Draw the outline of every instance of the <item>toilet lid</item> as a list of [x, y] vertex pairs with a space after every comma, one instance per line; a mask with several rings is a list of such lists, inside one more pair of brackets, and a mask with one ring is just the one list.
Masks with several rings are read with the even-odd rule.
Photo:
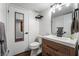
[[40, 44], [39, 42], [34, 42], [29, 45], [33, 46], [36, 46]]

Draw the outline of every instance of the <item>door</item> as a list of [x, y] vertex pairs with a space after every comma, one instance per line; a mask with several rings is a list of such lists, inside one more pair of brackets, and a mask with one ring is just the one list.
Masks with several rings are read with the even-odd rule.
[[[17, 7], [9, 6], [8, 9], [8, 14], [7, 12], [8, 17], [6, 22], [7, 32], [7, 36], [8, 48], [10, 52], [9, 51], [9, 55], [15, 55], [19, 53], [24, 52], [26, 50], [28, 50], [28, 12], [24, 11], [25, 10], [20, 9]], [[23, 34], [24, 40], [23, 41], [15, 42], [15, 32], [16, 34], [15, 27], [15, 12], [23, 13], [24, 15], [24, 22], [23, 27], [25, 28], [20, 30], [24, 30]], [[22, 23], [21, 22], [21, 24], [22, 24]]]

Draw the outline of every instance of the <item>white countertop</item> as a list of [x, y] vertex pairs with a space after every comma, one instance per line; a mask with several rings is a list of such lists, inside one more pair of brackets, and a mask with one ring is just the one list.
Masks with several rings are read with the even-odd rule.
[[74, 38], [76, 39], [72, 39], [64, 37], [58, 37], [54, 35], [49, 35], [45, 36], [39, 36], [42, 38], [52, 41], [62, 44], [68, 46], [75, 48], [76, 44], [78, 40], [79, 39]]

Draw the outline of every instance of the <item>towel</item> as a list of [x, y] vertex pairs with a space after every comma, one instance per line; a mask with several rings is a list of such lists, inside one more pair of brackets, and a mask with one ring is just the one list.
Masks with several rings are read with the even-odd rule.
[[5, 42], [2, 43], [2, 47], [1, 45], [1, 41], [0, 44], [0, 55], [2, 55], [2, 56], [6, 53], [7, 47], [7, 43], [5, 33], [5, 28], [4, 23], [0, 22], [0, 41], [3, 40]]
[[74, 34], [75, 32], [79, 32], [79, 10], [75, 10], [72, 14], [73, 18], [72, 17], [73, 20], [72, 21], [71, 30], [71, 34]]

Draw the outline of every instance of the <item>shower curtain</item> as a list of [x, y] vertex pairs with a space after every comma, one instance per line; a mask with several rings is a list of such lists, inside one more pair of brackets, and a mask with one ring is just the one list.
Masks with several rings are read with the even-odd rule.
[[79, 9], [75, 9], [72, 14], [72, 21], [71, 30], [71, 34], [76, 33], [74, 32], [79, 32]]

